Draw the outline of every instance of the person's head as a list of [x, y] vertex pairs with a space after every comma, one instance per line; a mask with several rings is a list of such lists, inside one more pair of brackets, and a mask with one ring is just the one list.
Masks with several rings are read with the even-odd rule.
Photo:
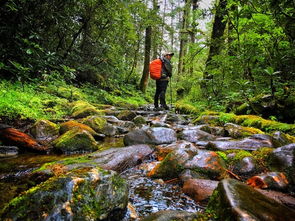
[[169, 60], [171, 59], [174, 54], [173, 52], [166, 52], [162, 54], [164, 55], [163, 56]]

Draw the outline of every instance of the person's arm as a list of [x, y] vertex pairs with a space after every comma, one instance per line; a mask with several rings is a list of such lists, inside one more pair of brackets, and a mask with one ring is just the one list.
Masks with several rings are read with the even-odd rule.
[[170, 62], [165, 59], [164, 60], [164, 66], [166, 70], [168, 78], [169, 77], [173, 76], [172, 75], [172, 66]]

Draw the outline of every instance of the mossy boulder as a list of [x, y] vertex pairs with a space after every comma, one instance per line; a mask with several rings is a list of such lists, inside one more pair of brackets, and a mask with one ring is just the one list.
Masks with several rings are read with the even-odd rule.
[[251, 127], [245, 127], [231, 123], [226, 123], [224, 126], [227, 133], [230, 137], [235, 138], [242, 138], [250, 136], [256, 134], [264, 134], [264, 132], [259, 129]]
[[128, 190], [127, 183], [113, 171], [106, 171], [99, 168], [84, 168], [59, 176], [55, 176], [35, 187], [30, 189], [11, 201], [1, 212], [0, 217], [1, 220], [90, 220], [122, 220], [128, 201]]
[[149, 172], [148, 176], [155, 178], [160, 178], [167, 179], [176, 178], [184, 169], [184, 162], [189, 159], [189, 154], [182, 150], [179, 150], [169, 153], [161, 163], [156, 165], [151, 172]]
[[33, 137], [39, 140], [50, 140], [56, 138], [59, 134], [59, 126], [56, 124], [47, 120], [38, 120], [30, 129], [30, 134], [34, 136]]
[[146, 124], [146, 119], [142, 116], [136, 116], [132, 121], [137, 125], [141, 125]]
[[118, 115], [117, 118], [121, 120], [125, 120], [129, 121], [133, 120], [136, 116], [136, 113], [132, 111], [128, 110], [123, 110], [125, 111], [121, 111]]
[[97, 150], [97, 143], [93, 137], [88, 131], [79, 129], [73, 129], [66, 132], [59, 137], [55, 140], [52, 143], [55, 149], [64, 153], [69, 153], [82, 151], [93, 151]]
[[73, 103], [72, 104], [73, 108], [72, 109], [72, 114], [71, 116], [75, 118], [82, 118], [93, 115], [103, 115], [103, 111], [99, 110], [98, 110], [92, 105], [86, 102], [82, 101], [77, 101]]
[[82, 94], [78, 93], [77, 91], [72, 88], [59, 87], [56, 92], [56, 94], [60, 97], [65, 98], [69, 100], [78, 100], [83, 98]]
[[63, 134], [67, 132], [68, 131], [75, 129], [88, 131], [91, 135], [96, 135], [96, 133], [92, 128], [85, 124], [80, 123], [76, 121], [72, 120], [73, 121], [70, 121], [60, 124], [60, 134]]
[[265, 220], [290, 220], [290, 218], [295, 217], [295, 212], [289, 208], [272, 199], [267, 197], [253, 188], [243, 183], [233, 179], [225, 179], [220, 182], [214, 192], [210, 199], [209, 203], [206, 209], [208, 213], [209, 212], [214, 215], [215, 219], [221, 221], [225, 220], [229, 221], [244, 220], [242, 221]]
[[107, 123], [106, 119], [100, 116], [88, 116], [88, 117], [83, 119], [82, 122], [83, 124], [87, 125], [92, 128], [92, 129], [98, 133], [102, 133], [104, 128], [107, 124]]

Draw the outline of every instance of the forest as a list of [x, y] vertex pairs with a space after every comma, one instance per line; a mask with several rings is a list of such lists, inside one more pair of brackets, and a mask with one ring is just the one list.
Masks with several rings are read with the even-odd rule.
[[[193, 215], [172, 212], [164, 215], [166, 220], [239, 220], [243, 215], [238, 212], [229, 215], [226, 209], [222, 210], [222, 193], [222, 188], [234, 189], [263, 186], [285, 194], [282, 198], [286, 199], [271, 216], [276, 220], [294, 217], [295, 201], [295, 35], [295, 1], [287, 0], [126, 0], [1, 0], [0, 5], [0, 185], [3, 191], [9, 193], [0, 202], [0, 220], [73, 220], [160, 220], [160, 213], [149, 219], [144, 217], [158, 211], [146, 210], [136, 204], [137, 200], [146, 202], [134, 187], [153, 182], [149, 179], [159, 179], [167, 185], [161, 194], [177, 191], [168, 185], [176, 185], [195, 202]], [[34, 204], [44, 205], [49, 199], [40, 189], [54, 186], [69, 185], [58, 179], [63, 176], [69, 179], [78, 176], [87, 183], [80, 186], [79, 181], [73, 181], [80, 191], [69, 202], [83, 201], [87, 207], [79, 204], [71, 205], [71, 211], [53, 213], [54, 209], [34, 207], [31, 213], [24, 214], [41, 193], [43, 201]], [[166, 94], [166, 101], [171, 110], [158, 112], [153, 109], [156, 83], [149, 75], [149, 64], [168, 51], [174, 54], [171, 61], [173, 67]], [[100, 196], [94, 201], [88, 200], [94, 190], [87, 189], [95, 182], [77, 170], [85, 169], [85, 165], [98, 164], [87, 173], [100, 174], [102, 180], [115, 188], [116, 194], [106, 200], [112, 203], [103, 206], [98, 203], [106, 196]], [[130, 173], [126, 170], [144, 162], [152, 152], [160, 163], [152, 169], [143, 169], [147, 174], [143, 183], [129, 177], [139, 176], [139, 168]], [[202, 184], [186, 183], [188, 175], [191, 179], [208, 179], [214, 187], [205, 198], [199, 199], [192, 186]], [[197, 167], [193, 160], [198, 156], [217, 160], [212, 163], [223, 169]], [[248, 157], [255, 159], [255, 169], [243, 173], [239, 163]], [[272, 206], [261, 212], [262, 208], [255, 208], [251, 213], [272, 211]], [[182, 175], [186, 168], [199, 174]], [[268, 220], [262, 215], [256, 215], [252, 220]], [[187, 198], [181, 211], [189, 211]], [[56, 202], [60, 201], [58, 193], [53, 193]], [[129, 184], [129, 196], [123, 195]], [[159, 181], [150, 184], [158, 189]], [[76, 159], [67, 155], [81, 154]], [[273, 174], [257, 177], [263, 172]], [[19, 203], [24, 204], [18, 210], [15, 206]], [[191, 150], [184, 154], [183, 146]], [[248, 187], [240, 187], [237, 180]], [[249, 191], [249, 199], [256, 194]], [[111, 153], [112, 148], [123, 147]], [[268, 177], [274, 177], [270, 185]], [[176, 142], [178, 147], [169, 147]], [[123, 175], [118, 177], [113, 171]], [[131, 206], [130, 197], [135, 202]], [[21, 170], [25, 175], [18, 176]], [[9, 187], [14, 181], [17, 185]], [[236, 201], [242, 201], [244, 195]], [[107, 194], [112, 195], [109, 188]], [[105, 150], [109, 155], [103, 155]]]

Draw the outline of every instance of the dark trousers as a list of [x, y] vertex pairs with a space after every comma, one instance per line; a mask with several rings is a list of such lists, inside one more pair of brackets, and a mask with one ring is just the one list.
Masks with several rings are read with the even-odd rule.
[[160, 98], [160, 103], [162, 107], [166, 107], [167, 106], [166, 103], [165, 96], [168, 85], [169, 80], [157, 80], [156, 83], [156, 90], [154, 98], [154, 105], [156, 108], [160, 105], [159, 104], [158, 102]]

